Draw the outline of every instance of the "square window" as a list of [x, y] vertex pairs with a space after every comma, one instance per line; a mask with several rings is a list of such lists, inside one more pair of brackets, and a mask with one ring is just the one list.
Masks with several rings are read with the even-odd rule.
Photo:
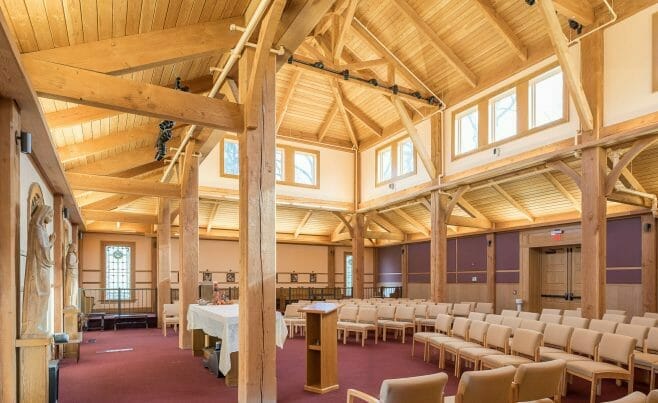
[[491, 143], [517, 135], [517, 113], [516, 90], [512, 89], [491, 100], [489, 103], [490, 110], [489, 117], [490, 122], [489, 141]]
[[294, 170], [295, 168], [294, 180], [296, 184], [309, 185], [313, 186], [317, 184], [317, 158], [316, 154], [299, 151], [294, 151]]
[[539, 127], [558, 120], [564, 118], [564, 88], [562, 72], [558, 67], [530, 81], [529, 89], [530, 109], [530, 128]]
[[457, 115], [455, 121], [455, 131], [456, 135], [455, 154], [462, 154], [477, 149], [478, 145], [478, 111], [477, 107], [474, 107]]
[[224, 175], [228, 175], [235, 176], [239, 175], [239, 144], [237, 140], [225, 138], [223, 141], [224, 148], [223, 151], [223, 171]]

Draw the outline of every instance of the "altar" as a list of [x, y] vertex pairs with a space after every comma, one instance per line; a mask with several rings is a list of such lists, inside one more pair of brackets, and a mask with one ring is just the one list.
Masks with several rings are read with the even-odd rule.
[[[236, 362], [235, 358], [232, 359], [231, 354], [238, 352], [239, 346], [239, 308], [238, 304], [226, 305], [205, 305], [191, 304], [188, 310], [187, 317], [188, 329], [196, 333], [202, 332], [206, 335], [218, 338], [222, 340], [222, 344], [219, 361], [219, 370], [227, 377], [232, 367], [232, 361]], [[275, 330], [277, 347], [283, 348], [288, 335], [288, 330], [284, 322], [282, 314], [276, 311], [276, 328]], [[193, 337], [194, 343], [193, 349], [198, 350], [204, 348], [198, 344], [204, 342], [197, 337]]]

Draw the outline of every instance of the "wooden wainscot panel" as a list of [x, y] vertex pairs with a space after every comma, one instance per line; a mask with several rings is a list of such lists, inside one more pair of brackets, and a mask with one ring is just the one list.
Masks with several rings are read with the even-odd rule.
[[628, 317], [643, 315], [642, 304], [642, 284], [606, 284], [606, 306], [612, 309], [626, 310]]

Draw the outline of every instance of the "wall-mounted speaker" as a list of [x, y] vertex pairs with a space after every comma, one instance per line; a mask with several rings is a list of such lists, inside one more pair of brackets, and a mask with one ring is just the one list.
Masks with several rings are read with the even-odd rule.
[[68, 208], [64, 207], [62, 210], [62, 214], [65, 219], [68, 219], [69, 217], [69, 215]]
[[651, 232], [652, 224], [650, 223], [644, 223], [643, 227], [643, 231], [646, 232]]
[[31, 154], [32, 152], [32, 134], [29, 132], [21, 131], [20, 135], [16, 137], [18, 138], [16, 139], [20, 141], [20, 151], [25, 154]]

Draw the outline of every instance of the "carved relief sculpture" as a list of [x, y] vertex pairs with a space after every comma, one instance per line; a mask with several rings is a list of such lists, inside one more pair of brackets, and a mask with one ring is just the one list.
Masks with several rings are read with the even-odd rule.
[[28, 230], [28, 241], [23, 303], [21, 334], [21, 338], [49, 338], [48, 321], [48, 312], [51, 284], [50, 280], [53, 261], [51, 255], [55, 234], [48, 235], [48, 225], [53, 219], [53, 210], [51, 206], [39, 205], [34, 211], [30, 220]]
[[79, 289], [78, 284], [78, 267], [77, 246], [71, 242], [68, 247], [68, 251], [66, 255], [66, 274], [64, 295], [66, 299], [65, 300], [67, 307], [74, 306], [72, 307], [77, 307], [78, 303], [78, 293]]

